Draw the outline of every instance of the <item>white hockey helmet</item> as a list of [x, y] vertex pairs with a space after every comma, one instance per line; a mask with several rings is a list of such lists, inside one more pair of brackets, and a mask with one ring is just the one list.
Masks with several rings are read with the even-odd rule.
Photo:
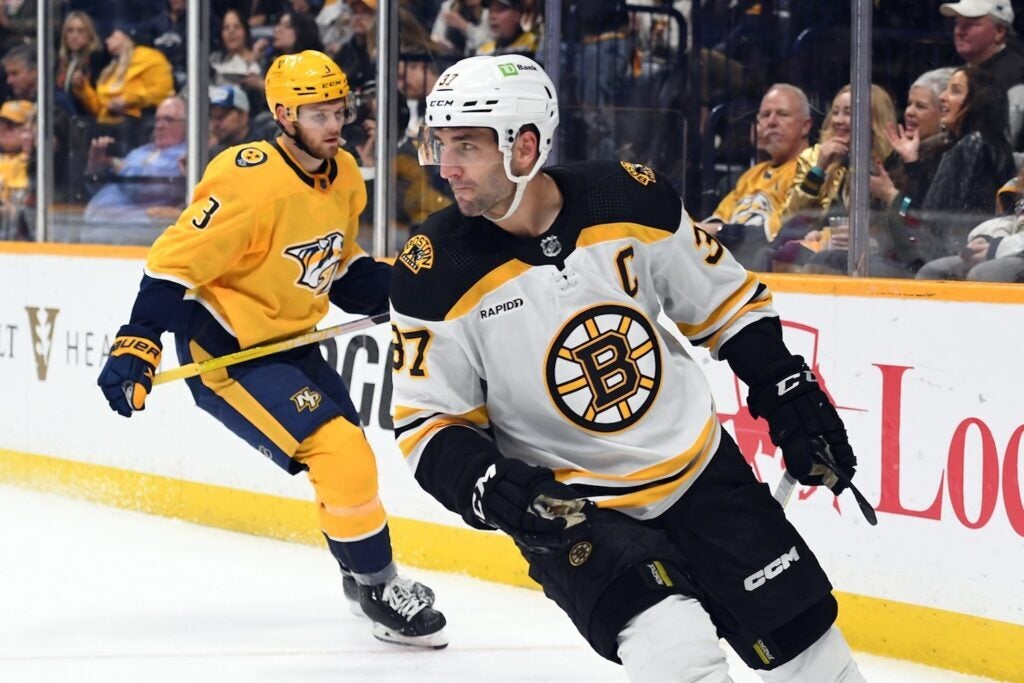
[[[537, 63], [522, 55], [470, 57], [459, 61], [441, 74], [427, 98], [424, 125], [419, 142], [420, 163], [424, 165], [440, 165], [440, 146], [429, 129], [455, 127], [487, 127], [496, 131], [499, 150], [503, 153], [505, 173], [510, 180], [518, 184], [517, 199], [505, 217], [514, 211], [525, 185], [543, 166], [551, 149], [559, 120], [557, 96], [552, 81]], [[536, 126], [539, 136], [539, 156], [533, 167], [526, 175], [516, 176], [511, 169], [512, 146], [522, 128], [531, 124]]]

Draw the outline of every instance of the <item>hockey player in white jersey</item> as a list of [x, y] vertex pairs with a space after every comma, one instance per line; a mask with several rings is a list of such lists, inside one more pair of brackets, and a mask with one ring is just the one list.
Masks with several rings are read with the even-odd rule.
[[688, 339], [726, 361], [750, 388], [750, 411], [765, 418], [792, 474], [805, 485], [827, 485], [836, 494], [850, 484], [856, 465], [842, 422], [805, 363], [786, 349], [769, 291], [713, 238], [695, 226], [665, 178], [641, 164], [598, 161], [543, 168], [559, 118], [554, 86], [539, 65], [521, 56], [466, 58], [442, 73], [428, 98], [420, 160], [438, 164], [458, 203], [431, 216], [405, 246], [392, 271], [395, 438], [421, 486], [473, 527], [502, 529], [516, 541], [536, 579], [600, 655], [623, 664], [632, 681], [729, 681], [721, 636], [767, 681], [825, 683], [863, 680], [834, 621], [838, 610], [829, 582], [809, 548], [719, 424], [707, 380], [682, 344], [656, 322], [662, 310]]

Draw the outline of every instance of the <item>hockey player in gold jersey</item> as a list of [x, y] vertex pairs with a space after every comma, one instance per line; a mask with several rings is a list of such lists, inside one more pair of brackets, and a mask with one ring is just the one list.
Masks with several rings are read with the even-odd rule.
[[395, 438], [421, 486], [476, 529], [498, 528], [514, 538], [536, 579], [600, 655], [623, 664], [632, 681], [717, 683], [730, 679], [720, 636], [768, 682], [851, 683], [863, 680], [834, 621], [838, 609], [829, 581], [807, 545], [719, 423], [707, 379], [682, 344], [657, 321], [666, 315], [690, 342], [725, 360], [751, 389], [748, 404], [754, 416], [764, 416], [792, 475], [807, 485], [826, 485], [836, 494], [850, 486], [857, 465], [842, 422], [810, 369], [786, 348], [770, 292], [710, 235], [693, 224], [676, 193], [658, 172], [635, 162], [591, 161], [543, 168], [559, 120], [555, 88], [539, 66], [523, 56], [466, 58], [442, 73], [427, 100], [420, 150], [422, 162], [439, 164], [458, 204], [433, 214], [407, 243], [391, 272]]
[[[152, 246], [129, 323], [121, 328], [98, 381], [112, 409], [127, 417], [143, 409], [161, 353], [160, 334], [173, 331], [180, 363], [200, 361], [310, 331], [322, 320], [331, 302], [350, 313], [373, 315], [387, 310], [390, 267], [368, 257], [357, 244], [358, 217], [366, 205], [366, 190], [353, 157], [342, 149], [341, 127], [355, 115], [346, 75], [329, 57], [317, 51], [277, 57], [266, 74], [266, 100], [282, 133], [274, 142], [257, 142], [229, 148], [210, 162], [187, 210]], [[323, 534], [342, 571], [345, 594], [373, 623], [374, 636], [389, 642], [434, 648], [446, 646], [443, 615], [434, 609], [431, 589], [398, 575], [393, 561], [386, 515], [377, 493], [376, 463], [345, 385], [314, 344], [204, 374], [187, 381], [197, 404], [292, 475], [305, 470], [315, 491]]]

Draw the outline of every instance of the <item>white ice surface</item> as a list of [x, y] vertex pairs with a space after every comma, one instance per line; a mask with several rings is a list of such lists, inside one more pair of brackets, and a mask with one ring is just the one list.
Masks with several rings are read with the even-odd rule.
[[[433, 586], [438, 606], [446, 613], [451, 644], [446, 650], [428, 652], [382, 644], [372, 638], [366, 621], [350, 615], [342, 597], [336, 566], [325, 550], [223, 531], [0, 485], [0, 681], [7, 683], [346, 683], [376, 682], [431, 683], [626, 682], [623, 670], [592, 653], [562, 613], [539, 592], [412, 568], [404, 572]], [[964, 683], [983, 679], [857, 653], [859, 667], [871, 683]], [[736, 683], [760, 681], [730, 653], [732, 675]]]

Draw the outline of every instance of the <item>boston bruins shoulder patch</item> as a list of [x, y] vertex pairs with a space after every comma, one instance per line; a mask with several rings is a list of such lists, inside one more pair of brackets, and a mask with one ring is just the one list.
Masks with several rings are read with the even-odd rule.
[[651, 183], [656, 183], [655, 175], [652, 169], [642, 164], [620, 161], [621, 166], [628, 172], [631, 177], [642, 185], [646, 186]]
[[434, 256], [433, 247], [429, 238], [423, 235], [416, 235], [409, 239], [399, 257], [399, 261], [402, 263], [414, 273], [418, 273], [422, 269], [429, 269], [433, 266]]
[[259, 165], [265, 162], [268, 158], [266, 153], [255, 147], [244, 147], [237, 153], [235, 162], [238, 167], [250, 167]]

